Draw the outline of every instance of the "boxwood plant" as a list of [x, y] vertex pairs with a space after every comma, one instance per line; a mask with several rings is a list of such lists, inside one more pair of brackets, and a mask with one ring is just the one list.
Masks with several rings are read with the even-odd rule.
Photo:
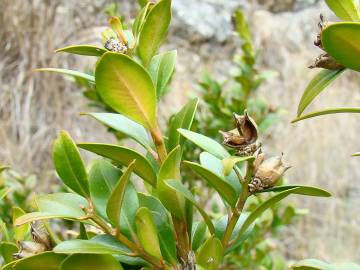
[[[68, 192], [38, 196], [35, 200], [37, 211], [29, 213], [19, 212], [14, 219], [14, 230], [18, 231], [16, 246], [1, 246], [5, 263], [1, 269], [31, 270], [54, 269], [185, 269], [219, 269], [225, 256], [240, 248], [250, 235], [259, 217], [275, 204], [292, 194], [325, 197], [331, 196], [328, 192], [315, 187], [296, 185], [278, 185], [278, 181], [289, 167], [283, 161], [283, 156], [269, 157], [262, 152], [256, 123], [246, 111], [234, 113], [228, 121], [233, 122], [233, 130], [220, 132], [224, 136], [222, 144], [201, 134], [201, 130], [190, 131], [198, 103], [197, 99], [191, 100], [173, 117], [169, 124], [167, 137], [163, 136], [165, 128], [160, 127], [157, 115], [158, 101], [167, 85], [174, 68], [176, 51], [156, 54], [167, 33], [171, 19], [171, 0], [161, 0], [156, 3], [143, 1], [143, 7], [130, 30], [125, 30], [119, 18], [113, 16], [110, 20], [110, 28], [103, 33], [104, 47], [85, 45], [68, 46], [57, 51], [97, 57], [94, 76], [76, 71], [59, 69], [48, 69], [84, 79], [93, 84], [102, 101], [117, 113], [88, 113], [104, 124], [115, 125], [140, 146], [132, 148], [116, 144], [84, 142], [76, 143], [66, 131], [62, 131], [54, 142], [52, 150], [55, 169]], [[200, 206], [198, 197], [180, 175], [183, 166], [189, 168], [217, 192], [216, 199], [223, 204], [221, 217], [216, 217], [208, 214], [207, 207]], [[51, 221], [55, 219], [70, 220], [79, 224], [79, 231], [71, 237], [64, 237], [53, 232]], [[186, 140], [202, 149], [199, 160], [183, 161], [184, 144]], [[94, 153], [103, 158], [90, 163], [88, 170], [84, 163], [79, 148]], [[272, 195], [254, 208], [249, 205], [250, 199], [264, 192]], [[43, 224], [42, 228], [37, 227], [39, 222]]]

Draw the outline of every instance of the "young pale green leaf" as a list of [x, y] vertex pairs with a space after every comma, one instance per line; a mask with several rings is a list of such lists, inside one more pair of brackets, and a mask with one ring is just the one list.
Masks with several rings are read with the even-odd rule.
[[302, 96], [298, 106], [297, 115], [299, 117], [314, 99], [324, 90], [337, 78], [345, 71], [345, 69], [339, 70], [329, 70], [323, 69], [325, 70], [320, 71], [310, 82]]
[[237, 201], [238, 196], [237, 196], [236, 192], [232, 187], [231, 185], [226, 182], [221, 178], [217, 175], [204, 167], [196, 163], [186, 161], [185, 164], [189, 167], [197, 174], [208, 182], [209, 184], [215, 188], [215, 189], [224, 200], [232, 207], [234, 207]]
[[157, 93], [157, 98], [160, 99], [165, 93], [166, 88], [170, 80], [175, 68], [177, 53], [176, 49], [172, 51], [165, 52], [157, 55], [152, 58], [148, 68], [151, 77], [155, 86]]
[[206, 211], [202, 208], [200, 204], [197, 203], [193, 195], [180, 181], [174, 180], [169, 180], [165, 182], [167, 185], [181, 194], [196, 207], [203, 218], [211, 234], [212, 234], [216, 231], [215, 230], [210, 217], [207, 215]]
[[297, 262], [291, 266], [291, 269], [298, 270], [335, 270], [331, 265], [325, 262], [319, 260], [313, 259], [306, 259]]
[[145, 128], [141, 125], [122, 115], [114, 113], [86, 113], [83, 115], [87, 115], [92, 117], [103, 124], [114, 129], [115, 130], [133, 139], [141, 145], [145, 147], [145, 149], [149, 150], [155, 147], [153, 143], [149, 138], [148, 134]]
[[168, 31], [172, 15], [171, 12], [171, 0], [160, 0], [156, 5], [152, 7], [142, 27], [139, 38], [138, 50], [138, 54], [145, 66], [147, 66], [153, 56], [157, 51], [165, 38]]
[[136, 161], [135, 159], [132, 163], [130, 163], [127, 169], [121, 177], [114, 189], [108, 201], [107, 207], [106, 209], [107, 215], [110, 221], [114, 224], [116, 228], [120, 228], [121, 209], [122, 209], [125, 192], [132, 172]]
[[121, 164], [125, 166], [129, 166], [132, 161], [136, 159], [136, 163], [134, 167], [134, 172], [150, 184], [155, 187], [156, 185], [156, 175], [150, 163], [144, 156], [137, 152], [131, 149], [116, 145], [105, 144], [89, 143], [79, 143], [78, 146], [83, 149], [97, 154], [110, 159]]
[[195, 251], [201, 246], [205, 239], [207, 231], [207, 226], [205, 222], [196, 222], [193, 224], [192, 231], [192, 238], [191, 236], [192, 242], [191, 240], [192, 246], [192, 250]]
[[5, 241], [11, 241], [10, 235], [6, 225], [0, 218], [0, 232], [2, 235], [2, 239], [5, 239]]
[[132, 30], [133, 36], [137, 39], [145, 22], [146, 17], [148, 14], [151, 8], [154, 4], [151, 2], [147, 0], [140, 0], [144, 3], [142, 4], [141, 5], [141, 9], [137, 16], [136, 17], [132, 26]]
[[64, 131], [62, 131], [57, 139], [53, 142], [52, 154], [55, 167], [56, 171], [64, 184], [77, 193], [82, 196], [89, 198], [89, 189], [88, 178], [86, 170], [82, 159], [79, 151], [76, 145], [68, 133]]
[[23, 215], [16, 219], [14, 223], [15, 226], [20, 226], [26, 223], [32, 222], [37, 220], [41, 220], [55, 218], [74, 219], [74, 220], [83, 218], [86, 214], [82, 209], [89, 206], [87, 200], [80, 196], [76, 194], [70, 193], [56, 193], [52, 194], [39, 196], [36, 200], [37, 205], [39, 209], [39, 212], [30, 213]]
[[172, 264], [177, 264], [177, 256], [176, 243], [174, 233], [168, 213], [165, 208], [158, 199], [150, 195], [142, 193], [138, 193], [140, 207], [146, 207], [151, 211], [154, 222], [157, 229], [159, 238], [161, 253], [166, 261]]
[[10, 192], [10, 188], [5, 188], [7, 187], [0, 189], [0, 200], [1, 200]]
[[241, 227], [239, 231], [238, 238], [242, 236], [242, 235], [257, 218], [264, 212], [278, 202], [282, 200], [291, 194], [298, 194], [316, 196], [323, 197], [327, 197], [330, 195], [329, 193], [324, 191], [317, 188], [309, 187], [305, 187], [299, 186], [301, 187], [295, 187], [291, 189], [286, 190], [279, 193], [269, 199], [265, 201], [254, 210], [247, 218]]
[[230, 155], [223, 146], [216, 141], [205, 136], [204, 135], [180, 128], [178, 131], [180, 134], [195, 144], [202, 149], [212, 154], [221, 160], [230, 156]]
[[128, 249], [119, 247], [96, 241], [92, 240], [83, 240], [77, 239], [73, 240], [65, 241], [57, 245], [54, 249], [54, 253], [73, 254], [102, 254], [123, 255], [128, 255], [129, 251]]
[[356, 152], [358, 153], [355, 153], [351, 156], [358, 157], [360, 156], [360, 152]]
[[38, 68], [40, 69], [35, 69], [35, 71], [46, 72], [50, 72], [57, 73], [74, 78], [78, 78], [83, 79], [89, 82], [90, 83], [95, 84], [95, 77], [86, 73], [81, 72], [67, 69], [55, 68]]
[[167, 180], [174, 179], [180, 182], [181, 177], [180, 173], [181, 151], [179, 146], [171, 151], [168, 155], [166, 159], [163, 163], [160, 169], [158, 177], [157, 193], [160, 200], [170, 213], [174, 214], [176, 216], [180, 219], [183, 219], [185, 216], [185, 201], [182, 195], [172, 189], [166, 185]]
[[350, 69], [360, 72], [360, 22], [341, 22], [332, 24], [327, 27], [322, 31], [321, 36], [322, 44], [326, 52], [334, 58], [337, 62]]
[[[13, 228], [14, 232], [14, 237], [16, 241], [21, 241], [25, 239], [25, 237], [30, 230], [30, 225], [28, 224], [23, 224], [25, 225], [15, 227]], [[14, 224], [17, 219], [25, 214], [24, 210], [18, 207], [13, 207], [13, 215], [12, 219], [13, 223]]]
[[176, 113], [170, 123], [168, 138], [169, 138], [167, 143], [169, 151], [173, 149], [178, 145], [182, 146], [183, 144], [184, 139], [180, 137], [180, 133], [178, 131], [179, 128], [185, 129], [187, 130], [191, 128], [197, 107], [199, 102], [199, 98], [195, 98], [187, 103], [177, 114]]
[[142, 246], [146, 252], [155, 257], [160, 259], [162, 257], [161, 252], [159, 241], [158, 234], [156, 227], [154, 223], [152, 215], [149, 209], [145, 207], [140, 207], [137, 212], [135, 218], [137, 231], [137, 235]]
[[142, 125], [147, 128], [152, 129], [156, 126], [156, 116], [157, 106], [156, 91], [151, 78], [147, 71], [139, 64], [129, 57], [125, 55], [117, 53], [107, 52], [100, 59], [96, 67], [95, 78], [97, 91], [105, 103], [118, 112]]
[[360, 19], [360, 14], [356, 4], [356, 0], [325, 0], [330, 9], [341, 19], [345, 21], [359, 21]]
[[119, 179], [122, 174], [121, 170], [112, 165], [111, 163], [105, 160], [98, 160], [93, 163], [89, 172], [89, 183], [91, 199], [94, 204], [96, 210], [103, 218], [107, 218], [106, 209], [108, 202], [110, 196]]
[[108, 51], [103, 48], [92, 45], [71, 45], [73, 46], [69, 46], [65, 47], [55, 50], [56, 53], [61, 52], [65, 52], [78, 55], [91, 56], [100, 56], [106, 52]]
[[345, 113], [360, 113], [360, 108], [335, 108], [333, 109], [327, 109], [303, 115], [292, 120], [291, 123], [293, 123], [307, 119], [316, 117], [324, 115], [334, 114]]
[[58, 270], [62, 262], [66, 257], [66, 255], [60, 254], [56, 254], [52, 252], [46, 252], [38, 254], [28, 257], [26, 257], [22, 259], [14, 261], [9, 264], [5, 265], [2, 269], [3, 270], [53, 270]]
[[60, 270], [123, 270], [123, 267], [121, 265], [112, 255], [108, 254], [74, 254], [65, 259], [61, 265]]
[[1, 242], [0, 245], [0, 256], [4, 261], [5, 264], [7, 264], [13, 261], [14, 260], [13, 255], [14, 253], [18, 252], [18, 248], [17, 245], [11, 242]]
[[331, 197], [331, 194], [325, 190], [318, 188], [310, 186], [293, 185], [290, 185], [286, 186], [279, 186], [267, 189], [260, 192], [260, 193], [269, 192], [281, 192], [287, 190], [297, 188], [301, 188], [293, 191], [295, 192], [292, 193], [297, 194], [310, 196], [325, 197]]
[[223, 172], [225, 176], [228, 176], [231, 172], [236, 164], [239, 163], [247, 161], [251, 162], [255, 160], [255, 157], [253, 156], [240, 157], [236, 156], [232, 156], [222, 160], [223, 166]]
[[208, 270], [217, 270], [220, 263], [221, 263], [223, 255], [224, 250], [220, 240], [214, 236], [211, 236], [200, 248], [198, 253], [196, 257], [197, 259], [197, 263], [203, 267]]

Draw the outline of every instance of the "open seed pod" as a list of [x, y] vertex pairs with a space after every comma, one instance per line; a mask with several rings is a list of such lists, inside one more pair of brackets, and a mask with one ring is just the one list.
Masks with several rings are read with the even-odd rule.
[[255, 142], [258, 138], [258, 133], [257, 126], [254, 120], [248, 115], [247, 110], [246, 112], [245, 110], [244, 115], [239, 115], [235, 113], [233, 114], [234, 116], [236, 127], [241, 137], [243, 137], [246, 144], [251, 144]]

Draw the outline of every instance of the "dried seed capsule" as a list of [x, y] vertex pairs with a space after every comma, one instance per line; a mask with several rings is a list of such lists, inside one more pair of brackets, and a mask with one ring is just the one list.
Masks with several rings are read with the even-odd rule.
[[13, 254], [13, 256], [15, 259], [19, 259], [27, 257], [40, 253], [47, 251], [46, 247], [43, 244], [29, 241], [19, 241], [19, 252]]
[[258, 138], [258, 133], [257, 126], [254, 120], [250, 117], [246, 111], [245, 111], [244, 115], [238, 115], [235, 113], [233, 114], [234, 116], [236, 127], [238, 131], [240, 136], [242, 136], [247, 144], [250, 144], [255, 142]]
[[120, 53], [126, 53], [128, 48], [127, 47], [127, 46], [118, 40], [112, 37], [106, 41], [104, 46], [107, 50]]
[[245, 139], [239, 135], [239, 134], [236, 129], [235, 130], [229, 131], [228, 132], [220, 131], [224, 139], [223, 142], [223, 144], [231, 148], [237, 149], [238, 148], [245, 143]]
[[327, 53], [323, 53], [325, 54], [322, 54], [318, 57], [315, 59], [315, 63], [309, 66], [309, 68], [322, 68], [331, 70], [335, 70], [344, 69], [345, 67], [337, 62], [335, 59], [328, 54]]
[[31, 230], [30, 230], [32, 238], [34, 242], [39, 243], [45, 246], [47, 250], [51, 250], [52, 246], [50, 237], [43, 227], [37, 226], [33, 223], [31, 225]]

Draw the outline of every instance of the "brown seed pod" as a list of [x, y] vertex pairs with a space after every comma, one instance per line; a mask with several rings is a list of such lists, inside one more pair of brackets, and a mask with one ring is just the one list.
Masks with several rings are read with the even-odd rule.
[[248, 115], [247, 110], [246, 112], [245, 110], [244, 115], [238, 115], [235, 113], [233, 114], [234, 116], [236, 127], [238, 131], [240, 136], [242, 136], [247, 144], [250, 144], [255, 142], [258, 138], [258, 133], [257, 126], [254, 120]]
[[32, 238], [34, 242], [39, 243], [45, 246], [47, 250], [51, 250], [52, 249], [52, 245], [50, 237], [44, 228], [40, 226], [36, 226], [33, 222], [31, 225], [31, 230], [30, 230]]
[[337, 62], [335, 59], [328, 54], [327, 53], [323, 53], [325, 54], [322, 54], [318, 57], [315, 60], [314, 64], [313, 64], [308, 67], [312, 69], [315, 68], [322, 68], [331, 70], [335, 70], [344, 69], [345, 67]]
[[231, 148], [237, 149], [238, 148], [245, 143], [245, 139], [241, 136], [239, 134], [237, 130], [236, 129], [234, 130], [225, 132], [223, 131], [218, 131], [222, 134], [224, 141], [223, 139], [223, 144]]
[[19, 241], [19, 252], [13, 254], [13, 256], [15, 259], [19, 259], [35, 255], [36, 254], [41, 253], [47, 251], [46, 247], [43, 244], [30, 241]]

